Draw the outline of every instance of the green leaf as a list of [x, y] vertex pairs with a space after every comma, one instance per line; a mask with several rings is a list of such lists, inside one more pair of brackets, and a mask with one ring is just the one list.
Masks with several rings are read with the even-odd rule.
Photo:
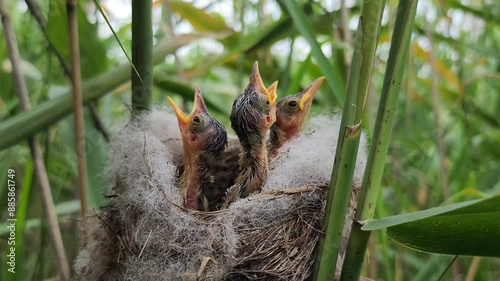
[[67, 21], [66, 0], [51, 0], [50, 3], [50, 11], [47, 22], [46, 29], [47, 34], [49, 39], [52, 43], [55, 48], [65, 59], [65, 61], [68, 61], [69, 55], [69, 47]]
[[457, 255], [493, 256], [500, 257], [500, 208], [500, 194], [490, 198], [478, 200], [474, 200], [402, 215], [393, 216], [381, 219], [367, 221], [361, 229], [366, 231], [387, 228], [387, 235], [397, 242], [414, 249], [428, 252]]
[[178, 14], [182, 18], [189, 22], [196, 31], [201, 32], [233, 32], [226, 24], [223, 18], [210, 14], [203, 10], [196, 7], [191, 3], [183, 1], [173, 0], [175, 1], [169, 1], [167, 2], [172, 10]]
[[[84, 109], [85, 135], [87, 178], [87, 183], [89, 204], [91, 208], [101, 206], [105, 204], [106, 200], [103, 195], [108, 191], [108, 184], [104, 176], [108, 147], [102, 136], [93, 125], [87, 108]], [[75, 137], [74, 120], [73, 115], [59, 122], [58, 126], [60, 137], [64, 140], [63, 144], [65, 153], [69, 162], [74, 175], [77, 173], [75, 147]]]
[[90, 78], [102, 73], [108, 68], [108, 60], [106, 47], [102, 39], [98, 35], [98, 25], [90, 23], [86, 15], [85, 6], [80, 4], [78, 7], [77, 15], [78, 19], [79, 41], [81, 72], [82, 78]]
[[283, 1], [283, 3], [286, 7], [298, 31], [309, 43], [313, 57], [322, 71], [333, 94], [333, 99], [336, 104], [340, 104], [344, 99], [346, 93], [345, 82], [341, 79], [342, 75], [340, 69], [335, 69], [328, 58], [323, 53], [314, 33], [311, 23], [295, 1]]
[[[77, 10], [79, 37], [79, 42], [81, 65], [81, 74], [83, 78], [88, 78], [96, 76], [106, 70], [108, 61], [106, 52], [106, 48], [98, 34], [97, 28], [97, 24], [92, 24], [88, 21], [85, 9], [80, 4]], [[50, 4], [50, 11], [46, 27], [47, 36], [54, 46], [57, 51], [62, 55], [66, 62], [69, 62], [69, 37], [67, 19], [66, 0], [52, 0]]]

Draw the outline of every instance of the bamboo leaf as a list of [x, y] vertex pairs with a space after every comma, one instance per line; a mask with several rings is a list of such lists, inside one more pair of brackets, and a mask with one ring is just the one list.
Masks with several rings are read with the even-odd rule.
[[226, 24], [223, 18], [210, 14], [203, 10], [196, 7], [191, 3], [183, 1], [177, 0], [171, 0], [167, 2], [171, 9], [178, 14], [182, 18], [189, 22], [196, 31], [205, 32], [234, 32]]
[[[102, 43], [102, 39], [98, 37], [96, 24], [91, 24], [88, 20], [84, 9], [78, 8], [77, 13], [80, 38], [79, 47], [82, 54], [92, 54], [81, 56], [82, 78], [89, 78], [101, 73], [107, 69], [108, 62], [105, 45]], [[57, 51], [62, 55], [65, 61], [69, 61], [69, 52], [68, 29], [67, 18], [66, 1], [54, 0], [50, 2], [50, 12], [47, 22], [46, 31], [49, 39], [52, 43]]]
[[46, 31], [49, 39], [52, 43], [56, 49], [65, 59], [67, 61], [69, 57], [69, 48], [68, 33], [67, 20], [66, 1], [50, 1], [50, 12], [47, 20]]
[[341, 80], [342, 75], [340, 69], [335, 69], [328, 58], [324, 54], [314, 34], [311, 24], [303, 12], [295, 1], [282, 1], [284, 6], [286, 7], [298, 31], [309, 43], [313, 57], [323, 73], [333, 94], [332, 98], [335, 104], [341, 104], [346, 94], [345, 85], [345, 81]]
[[109, 61], [107, 55], [108, 50], [106, 49], [106, 45], [98, 35], [98, 23], [91, 24], [88, 20], [85, 7], [81, 3], [79, 0], [76, 4], [80, 3], [77, 12], [79, 36], [79, 48], [82, 55], [80, 56], [81, 72], [82, 79], [88, 79], [96, 76], [104, 72], [108, 69]]
[[422, 251], [454, 255], [467, 255], [500, 257], [500, 224], [498, 218], [500, 218], [500, 194], [491, 198], [469, 201], [407, 214], [388, 217], [383, 219], [367, 221], [361, 230], [373, 230], [387, 228], [387, 233], [389, 237], [397, 242], [414, 249]]

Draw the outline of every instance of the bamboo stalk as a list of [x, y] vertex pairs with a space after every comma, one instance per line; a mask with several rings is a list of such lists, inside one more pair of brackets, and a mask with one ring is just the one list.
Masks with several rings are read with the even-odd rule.
[[351, 233], [342, 270], [341, 280], [358, 280], [362, 267], [370, 232], [361, 231], [361, 225], [359, 222], [373, 217], [374, 212], [380, 188], [381, 180], [387, 154], [390, 139], [392, 131], [392, 126], [395, 115], [395, 111], [408, 54], [408, 48], [411, 36], [418, 0], [411, 0], [409, 1], [400, 1], [391, 46], [387, 67], [385, 74], [382, 92], [369, 153], [359, 197], [355, 218], [353, 221]]
[[314, 267], [313, 280], [334, 280], [337, 262], [348, 204], [352, 188], [352, 181], [359, 143], [361, 123], [376, 50], [383, 9], [385, 5], [385, 0], [364, 0], [354, 43], [354, 53], [350, 71], [346, 98], [344, 106], [334, 164], [323, 224], [324, 234], [320, 236], [316, 250], [316, 257]]
[[[41, 190], [42, 203], [44, 210], [47, 222], [49, 234], [56, 254], [57, 263], [59, 268], [60, 279], [66, 281], [70, 281], [70, 271], [68, 262], [64, 248], [53, 200], [49, 182], [40, 145], [32, 135], [29, 140], [29, 144], [34, 164], [34, 168], [38, 183]], [[4, 28], [4, 32], [11, 61], [13, 77], [15, 81], [16, 90], [22, 111], [27, 111], [31, 108], [25, 80], [20, 68], [20, 57], [16, 40], [10, 20], [7, 7], [4, 0], [0, 0], [0, 12]]]
[[[78, 184], [81, 206], [81, 219], [84, 220], [87, 214], [88, 210], [87, 172], [86, 169], [86, 155], [84, 129], [83, 108], [81, 86], [80, 57], [77, 12], [77, 7], [76, 0], [68, 0], [67, 3], [68, 28], [69, 34], [70, 52], [71, 62], [71, 78], [72, 83], [74, 119], [76, 152], [77, 158], [78, 180]], [[85, 228], [82, 228], [82, 236], [85, 244], [86, 239], [86, 233]]]
[[[26, 139], [56, 122], [72, 112], [72, 99], [71, 92], [45, 102], [26, 112], [21, 113], [14, 117], [0, 123], [0, 150], [4, 149]], [[83, 103], [86, 104], [103, 96], [130, 79], [130, 63], [124, 63], [105, 73], [82, 84], [83, 99]], [[200, 36], [186, 35], [180, 35], [168, 42], [162, 43], [155, 47], [153, 54], [153, 62], [158, 63], [164, 60], [165, 56], [171, 53], [180, 47], [185, 45]]]
[[147, 110], [151, 107], [152, 99], [153, 75], [152, 48], [152, 21], [151, 17], [152, 11], [152, 1], [136, 0], [132, 0], [132, 63], [135, 67], [137, 71], [131, 70], [132, 92], [132, 104], [133, 112], [136, 114], [143, 110]]

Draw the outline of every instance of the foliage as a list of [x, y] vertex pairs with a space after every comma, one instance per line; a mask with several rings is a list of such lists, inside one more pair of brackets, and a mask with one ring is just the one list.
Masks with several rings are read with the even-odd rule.
[[[454, 203], [500, 193], [500, 120], [498, 116], [500, 80], [500, 25], [498, 18], [500, 3], [486, 0], [468, 1], [428, 1], [420, 0], [410, 46], [408, 66], [397, 105], [393, 132], [375, 213], [378, 218], [421, 210], [447, 203]], [[298, 19], [283, 5], [284, 1], [157, 1], [153, 3], [153, 42], [156, 46], [154, 54], [153, 106], [165, 106], [167, 94], [185, 100], [186, 108], [190, 107], [193, 83], [200, 84], [212, 114], [228, 127], [228, 113], [233, 101], [245, 84], [253, 62], [258, 59], [265, 85], [280, 79], [279, 96], [294, 93], [325, 73], [325, 63], [333, 65], [336, 84], [321, 88], [312, 107], [315, 113], [342, 107], [344, 96], [338, 93], [345, 87], [353, 54], [352, 39], [361, 11], [361, 1], [354, 1], [345, 10], [335, 1], [296, 1], [305, 16]], [[68, 257], [72, 260], [78, 251], [78, 227], [76, 201], [76, 166], [70, 102], [68, 95], [70, 84], [34, 18], [27, 15], [25, 2], [7, 1], [17, 37], [33, 109], [25, 115], [21, 114], [13, 86], [4, 36], [0, 36], [0, 143], [9, 138], [0, 155], [0, 218], [5, 222], [7, 169], [12, 167], [17, 171], [18, 217], [19, 263], [17, 280], [42, 280], [55, 276], [57, 271], [44, 226], [38, 190], [34, 183], [26, 136], [35, 133], [43, 147], [54, 199], [58, 207], [62, 231]], [[117, 42], [91, 0], [83, 0], [79, 2], [80, 43], [84, 96], [97, 102], [98, 113], [106, 128], [113, 133], [128, 121], [131, 92], [128, 79], [131, 69]], [[450, 262], [451, 258], [412, 251], [389, 240], [384, 232], [375, 231], [369, 244], [363, 275], [379, 280], [436, 280]], [[397, 1], [387, 1], [381, 29], [363, 122], [364, 129], [371, 135], [381, 91], [397, 9]], [[95, 209], [106, 203], [103, 194], [107, 194], [105, 160], [109, 147], [87, 109], [85, 115], [90, 204]], [[63, 0], [37, 1], [46, 20], [49, 38], [66, 60], [68, 52], [65, 5]], [[443, 279], [472, 274], [471, 280], [498, 280], [500, 276], [500, 261], [489, 258], [478, 260], [460, 256]], [[99, 1], [126, 50], [131, 44], [130, 1]], [[313, 38], [304, 38], [301, 30], [295, 28], [299, 22], [309, 22]], [[10, 280], [6, 272], [2, 272], [1, 280]], [[0, 243], [3, 254], [7, 243]], [[439, 148], [439, 140], [444, 144], [444, 150]], [[319, 49], [327, 60], [320, 59]], [[166, 52], [165, 43], [173, 47]], [[309, 47], [314, 39], [318, 45]], [[6, 263], [2, 254], [0, 263]]]

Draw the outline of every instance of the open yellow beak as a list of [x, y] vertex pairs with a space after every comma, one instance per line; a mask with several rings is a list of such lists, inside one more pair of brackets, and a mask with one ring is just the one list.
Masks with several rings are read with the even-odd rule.
[[274, 81], [267, 89], [268, 95], [265, 96], [268, 97], [269, 100], [271, 105], [274, 104], [277, 98], [277, 89], [278, 81]]
[[[265, 95], [269, 101], [271, 105], [274, 104], [277, 98], [276, 89], [277, 85], [277, 81], [272, 84], [268, 89], [265, 87], [260, 74], [258, 67], [258, 62], [255, 62], [253, 66], [252, 71], [250, 78], [250, 84], [253, 85], [255, 90]], [[270, 88], [274, 87], [274, 89]]]
[[324, 76], [317, 78], [314, 82], [301, 92], [298, 96], [300, 97], [299, 106], [300, 110], [304, 110], [306, 102], [313, 99], [323, 82], [325, 78]]
[[195, 85], [194, 103], [193, 108], [190, 114], [186, 115], [175, 103], [170, 97], [167, 97], [167, 98], [175, 113], [179, 123], [179, 126], [184, 127], [185, 127], [189, 124], [196, 113], [201, 112], [206, 112], [207, 110], [201, 91], [198, 85]]

